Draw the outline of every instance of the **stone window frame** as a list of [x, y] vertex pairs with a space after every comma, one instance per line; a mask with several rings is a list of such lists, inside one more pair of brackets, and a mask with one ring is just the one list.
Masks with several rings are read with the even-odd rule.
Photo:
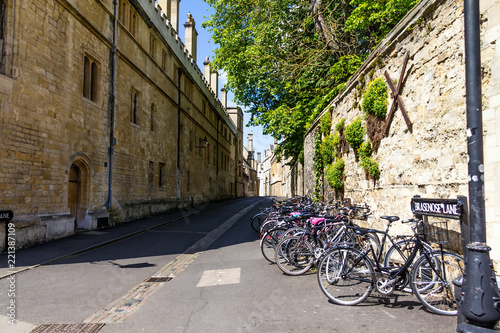
[[0, 0], [0, 67], [1, 69], [0, 74], [5, 74], [5, 69], [3, 65], [4, 57], [3, 53], [5, 42], [5, 32], [7, 17], [7, 5], [5, 0]]
[[138, 35], [139, 21], [139, 16], [137, 12], [130, 6], [129, 16], [128, 29], [131, 34], [132, 34], [136, 39]]
[[153, 161], [149, 161], [148, 178], [148, 182], [149, 192], [152, 193], [154, 192], [154, 163]]
[[150, 128], [151, 132], [154, 132], [155, 130], [155, 124], [156, 110], [156, 106], [153, 102], [151, 105], [150, 112]]
[[164, 72], [167, 72], [168, 60], [168, 53], [163, 48], [162, 53], [162, 60], [161, 67]]
[[99, 62], [93, 57], [86, 52], [83, 59], [83, 73], [82, 92], [82, 96], [86, 99], [95, 103], [97, 103], [100, 95], [99, 92], [100, 84], [99, 80], [100, 76], [101, 67]]
[[157, 40], [157, 37], [151, 31], [150, 35], [150, 39], [149, 52], [152, 58], [156, 61]]
[[128, 1], [124, 0], [119, 0], [119, 10], [118, 17], [119, 21], [124, 25], [122, 26], [128, 27], [129, 16], [130, 12], [129, 9], [129, 5]]
[[159, 162], [159, 172], [158, 187], [160, 191], [164, 191], [166, 186], [166, 164], [161, 162]]
[[131, 97], [130, 118], [130, 122], [135, 125], [140, 125], [140, 92], [132, 87], [131, 92]]

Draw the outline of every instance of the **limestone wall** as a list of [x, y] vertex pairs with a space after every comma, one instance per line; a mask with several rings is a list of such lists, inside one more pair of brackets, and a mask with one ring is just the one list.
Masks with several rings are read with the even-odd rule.
[[[119, 13], [117, 36], [116, 94], [114, 113], [114, 136], [112, 210], [107, 211], [108, 183], [110, 168], [108, 149], [111, 107], [111, 57], [113, 29], [113, 0], [35, 0], [7, 2], [5, 22], [4, 55], [0, 61], [0, 192], [0, 210], [13, 210], [19, 236], [18, 246], [44, 241], [73, 233], [75, 228], [94, 229], [103, 224], [105, 219], [123, 221], [163, 212], [176, 207], [234, 196], [234, 139], [236, 127], [167, 19], [153, 0], [119, 1], [127, 15], [135, 14], [135, 26], [131, 29], [132, 20]], [[86, 58], [95, 65], [93, 97], [86, 96], [84, 87]], [[177, 171], [177, 122], [180, 117], [180, 122], [179, 177]], [[134, 102], [136, 106], [136, 120], [131, 121]], [[205, 137], [208, 143], [206, 148], [198, 148]], [[179, 70], [183, 69], [179, 86]]]
[[[468, 196], [466, 129], [464, 38], [463, 1], [448, 0], [440, 1], [421, 1], [379, 45], [349, 82], [345, 91], [334, 99], [312, 126], [305, 138], [305, 194], [312, 195], [315, 186], [313, 165], [315, 129], [321, 116], [331, 111], [333, 128], [341, 118], [345, 118], [347, 125], [363, 113], [360, 109], [361, 99], [368, 82], [378, 77], [384, 78], [385, 70], [397, 84], [406, 52], [410, 54], [401, 96], [412, 124], [410, 128], [405, 124], [400, 108], [396, 111], [387, 136], [383, 138], [377, 152], [371, 157], [379, 163], [381, 175], [379, 180], [369, 179], [359, 165], [351, 148], [343, 157], [346, 164], [345, 169], [344, 196], [358, 203], [366, 202], [372, 207], [375, 217], [366, 223], [380, 228], [379, 215], [398, 215], [403, 218], [411, 217], [410, 200], [415, 194], [427, 198], [456, 198], [460, 195]], [[498, 263], [500, 256], [500, 198], [497, 194], [500, 189], [500, 126], [500, 94], [500, 48], [497, 41], [500, 36], [500, 1], [481, 1], [482, 23], [483, 103], [486, 199], [488, 243], [493, 249], [491, 255]], [[457, 221], [449, 221], [452, 239], [457, 247], [459, 226]], [[327, 184], [324, 189], [325, 198], [332, 198], [334, 194]], [[394, 232], [405, 232], [407, 226], [394, 226]], [[366, 128], [366, 118], [362, 121]], [[389, 96], [389, 105], [393, 102]]]

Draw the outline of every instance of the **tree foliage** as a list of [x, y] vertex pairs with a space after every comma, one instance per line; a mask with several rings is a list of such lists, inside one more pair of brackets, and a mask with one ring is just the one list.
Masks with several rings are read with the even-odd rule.
[[[329, 0], [204, 0], [214, 8], [214, 12], [203, 25], [211, 31], [213, 40], [218, 45], [212, 65], [226, 73], [228, 80], [227, 89], [234, 93], [235, 102], [244, 107], [251, 116], [249, 125], [263, 125], [264, 134], [269, 134], [279, 141], [278, 153], [283, 152], [285, 157], [291, 157], [294, 164], [302, 151], [304, 134], [314, 119], [343, 88], [345, 83], [359, 67], [377, 41], [399, 20], [415, 1], [401, 0], [377, 0], [377, 6], [370, 5], [370, 0], [337, 1]], [[370, 22], [363, 24], [358, 21], [368, 16]], [[373, 11], [386, 13], [382, 16], [375, 15]]]

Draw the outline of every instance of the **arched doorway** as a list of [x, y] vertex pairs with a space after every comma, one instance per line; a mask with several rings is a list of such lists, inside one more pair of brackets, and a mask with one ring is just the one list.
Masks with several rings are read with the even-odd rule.
[[87, 215], [90, 199], [90, 193], [89, 186], [90, 188], [91, 165], [87, 156], [82, 153], [77, 153], [71, 158], [66, 171], [68, 176], [67, 181], [67, 206], [70, 210], [70, 214], [74, 217], [74, 225], [75, 229], [80, 228], [88, 228], [86, 219], [88, 219]]
[[72, 164], [70, 168], [68, 180], [68, 205], [71, 214], [74, 218], [74, 224], [75, 230], [77, 227], [78, 213], [81, 203], [81, 182], [80, 175], [81, 173], [76, 165]]

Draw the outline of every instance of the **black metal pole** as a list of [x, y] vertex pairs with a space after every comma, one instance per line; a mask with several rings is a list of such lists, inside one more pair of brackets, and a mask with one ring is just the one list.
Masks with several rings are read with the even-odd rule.
[[468, 166], [469, 204], [470, 242], [467, 246], [466, 268], [462, 290], [463, 300], [460, 310], [467, 322], [458, 324], [457, 332], [482, 332], [486, 329], [492, 329], [500, 318], [499, 308], [500, 304], [495, 276], [489, 255], [490, 248], [486, 245], [485, 202], [484, 193], [484, 170], [482, 116], [481, 69], [480, 44], [480, 21], [479, 0], [464, 0], [464, 7], [466, 89]]
[[181, 146], [180, 148], [181, 132], [180, 134], [181, 127], [181, 79], [183, 72], [182, 68], [179, 67], [177, 72], [178, 78], [178, 98], [177, 131], [177, 152], [176, 175], [176, 197], [179, 201], [181, 197], [181, 191], [180, 186], [181, 180], [180, 157]]

